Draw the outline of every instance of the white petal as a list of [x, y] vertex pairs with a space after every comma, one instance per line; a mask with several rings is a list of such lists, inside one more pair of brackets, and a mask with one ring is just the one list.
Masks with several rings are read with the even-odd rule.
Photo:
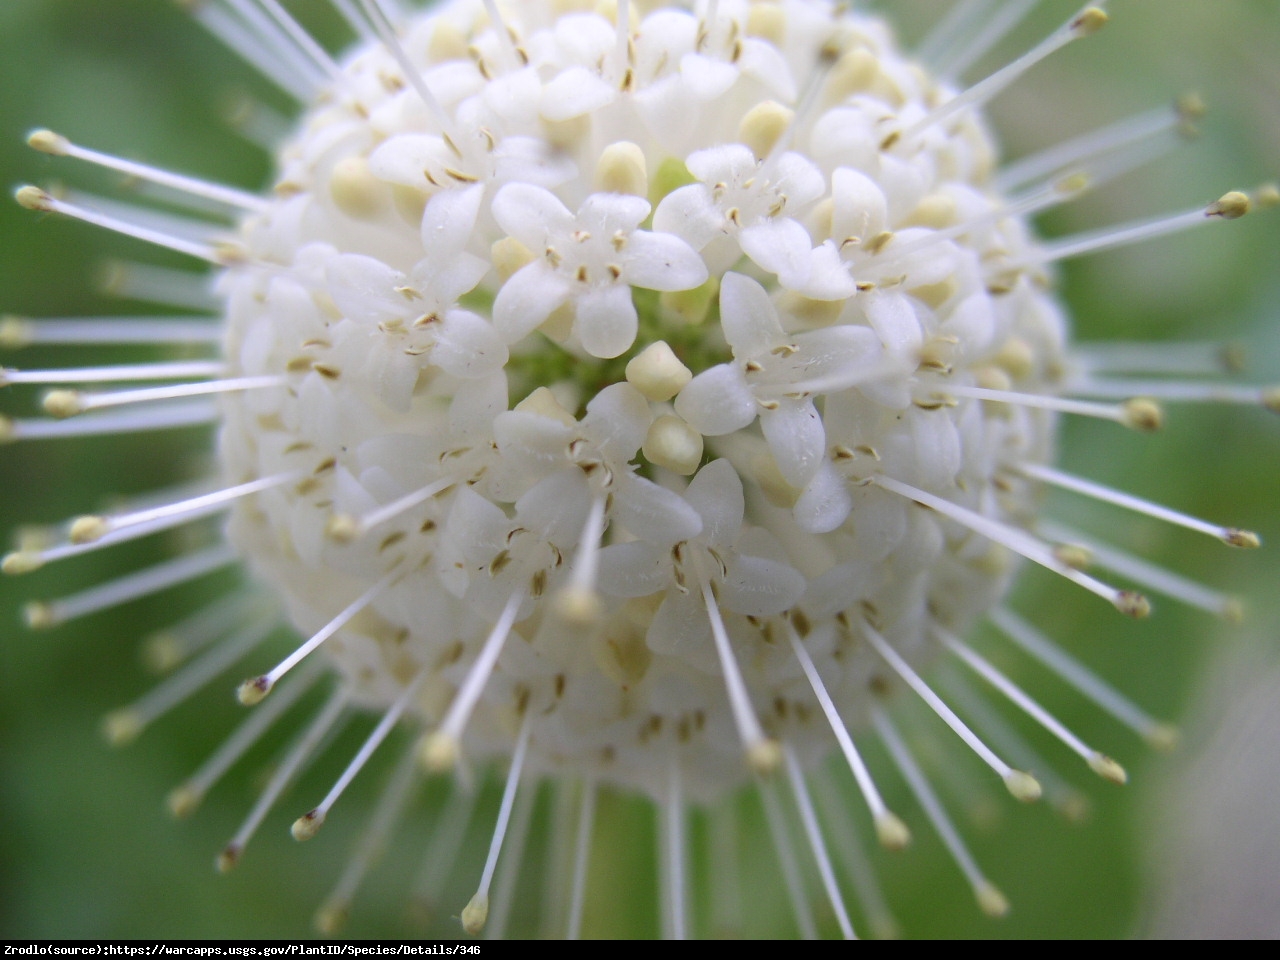
[[741, 531], [745, 502], [741, 479], [737, 471], [727, 459], [720, 459], [703, 466], [685, 491], [685, 500], [698, 512], [703, 524], [702, 541], [712, 546], [728, 548], [736, 542]]
[[738, 240], [743, 251], [756, 265], [769, 272], [777, 275], [780, 285], [791, 290], [800, 290], [807, 284], [812, 270], [812, 242], [808, 232], [797, 220], [782, 217], [760, 221], [739, 230]]
[[842, 166], [832, 173], [832, 196], [833, 200], [832, 235], [837, 244], [854, 237], [864, 241], [873, 238], [888, 228], [888, 216], [887, 201], [879, 185], [864, 173]]
[[712, 641], [708, 615], [701, 596], [691, 593], [687, 594], [671, 589], [653, 617], [646, 635], [646, 643], [655, 652], [700, 662], [714, 661], [715, 655], [712, 651]]
[[796, 292], [810, 299], [822, 301], [845, 300], [857, 294], [857, 287], [847, 265], [840, 256], [838, 247], [834, 241], [828, 240], [811, 250], [810, 259], [810, 276], [804, 285], [794, 288]]
[[722, 279], [719, 297], [721, 322], [724, 335], [737, 359], [746, 359], [767, 354], [785, 340], [785, 334], [779, 321], [776, 309], [762, 285], [755, 280], [739, 273], [729, 272]]
[[448, 150], [440, 136], [420, 134], [405, 134], [392, 137], [377, 147], [369, 156], [369, 170], [377, 179], [425, 190], [430, 187], [426, 171], [440, 168], [446, 161]]
[[831, 393], [856, 385], [883, 371], [883, 348], [875, 332], [868, 327], [853, 325], [843, 325], [796, 335], [792, 342], [800, 349], [787, 359], [793, 367], [792, 382], [803, 381], [810, 393]]
[[486, 376], [472, 380], [464, 380], [458, 386], [449, 408], [449, 427], [460, 435], [467, 436], [478, 442], [490, 436], [495, 418], [500, 414], [507, 411], [509, 404], [507, 379], [504, 370], [498, 370]]
[[647, 200], [640, 197], [614, 193], [596, 193], [589, 195], [578, 210], [578, 223], [581, 228], [593, 234], [611, 238], [619, 231], [629, 235], [649, 214], [651, 207]]
[[628, 382], [619, 382], [604, 388], [588, 404], [581, 422], [583, 431], [605, 456], [623, 463], [630, 462], [643, 443], [652, 419], [648, 403], [642, 394]]
[[704, 436], [718, 436], [731, 433], [747, 426], [755, 420], [758, 409], [755, 397], [737, 365], [722, 364], [711, 368], [694, 377], [681, 391], [674, 402], [676, 412]]
[[548, 188], [559, 186], [576, 176], [577, 167], [567, 154], [552, 150], [543, 139], [535, 137], [510, 136], [502, 139], [493, 153], [493, 181], [498, 184], [520, 181]]
[[556, 309], [568, 300], [572, 289], [570, 281], [560, 275], [544, 260], [538, 259], [522, 268], [510, 277], [497, 294], [493, 307], [493, 319], [495, 328], [508, 343], [517, 341], [535, 330]]
[[482, 258], [468, 253], [462, 253], [452, 258], [433, 259], [429, 258], [419, 262], [412, 271], [411, 278], [413, 286], [431, 300], [439, 308], [447, 309], [455, 304], [461, 296], [475, 288], [489, 270], [489, 262]]
[[740, 144], [729, 144], [696, 151], [686, 158], [686, 165], [692, 175], [705, 184], [713, 184], [723, 181], [728, 182], [736, 177], [748, 175], [757, 168], [757, 160], [749, 148]]
[[797, 211], [823, 196], [826, 191], [826, 179], [817, 165], [799, 153], [787, 152], [780, 157], [777, 164], [776, 185], [778, 190], [787, 197], [789, 211], [794, 215]]
[[743, 73], [761, 82], [774, 94], [775, 98], [784, 103], [794, 102], [797, 96], [796, 83], [791, 70], [781, 53], [775, 45], [749, 36], [742, 41], [742, 53], [738, 60], [738, 65]]
[[504, 367], [508, 358], [508, 350], [501, 338], [489, 323], [476, 314], [461, 310], [452, 310], [436, 325], [434, 345], [430, 355], [430, 361], [451, 375], [464, 379], [484, 377]]
[[751, 616], [769, 616], [790, 608], [803, 596], [806, 585], [805, 577], [789, 565], [760, 557], [739, 556], [729, 564], [728, 572], [721, 585], [719, 599], [721, 606], [733, 612]]
[[663, 198], [654, 212], [653, 221], [654, 230], [659, 233], [676, 235], [688, 242], [693, 249], [700, 250], [717, 237], [725, 234], [725, 217], [711, 199], [709, 189], [701, 184], [690, 184], [676, 189]]
[[670, 550], [640, 540], [607, 546], [599, 552], [598, 586], [602, 592], [609, 596], [620, 597], [636, 597], [647, 596], [665, 589], [672, 584], [673, 571]]
[[923, 330], [908, 297], [904, 294], [875, 291], [865, 297], [865, 309], [868, 320], [890, 354], [911, 359], [917, 357], [923, 342]]
[[672, 233], [636, 231], [629, 236], [624, 250], [623, 269], [625, 280], [632, 285], [646, 289], [662, 291], [681, 291], [698, 287], [708, 279], [708, 270], [702, 258], [689, 243]]
[[714, 100], [729, 90], [741, 75], [737, 66], [698, 54], [686, 54], [680, 61], [681, 76], [689, 93], [698, 100], [705, 101]]
[[621, 282], [593, 288], [575, 298], [576, 315], [574, 329], [585, 350], [594, 357], [605, 359], [616, 357], [627, 351], [635, 340], [638, 320], [629, 285]]
[[430, 198], [426, 205], [421, 226], [421, 235], [424, 248], [430, 257], [446, 257], [461, 251], [465, 248], [473, 232], [484, 193], [484, 186], [479, 183], [460, 189], [442, 190]]
[[618, 85], [605, 82], [596, 71], [579, 66], [566, 69], [543, 87], [540, 112], [545, 119], [552, 122], [560, 122], [590, 113], [608, 105], [618, 96]]
[[554, 194], [544, 188], [524, 183], [509, 183], [500, 189], [492, 200], [491, 213], [502, 229], [536, 253], [541, 253], [550, 237], [559, 237], [572, 233], [577, 219]]
[[557, 420], [526, 411], [512, 410], [500, 414], [493, 422], [493, 437], [505, 461], [509, 460], [516, 467], [540, 476], [563, 465], [567, 456], [567, 448], [573, 437], [573, 429]]
[[813, 533], [826, 533], [839, 527], [850, 513], [852, 502], [846, 483], [829, 461], [825, 460], [797, 500], [793, 510], [793, 516], [800, 528]]
[[586, 477], [577, 466], [571, 466], [543, 479], [519, 498], [515, 505], [517, 520], [542, 540], [564, 547], [572, 545], [580, 534], [591, 500], [591, 496]]
[[702, 531], [702, 520], [697, 511], [680, 495], [634, 474], [624, 474], [616, 478], [617, 489], [612, 514], [613, 518], [631, 534], [647, 542], [667, 546], [696, 537]]
[[825, 428], [811, 400], [798, 401], [782, 399], [775, 410], [761, 410], [761, 428], [780, 471], [789, 484], [802, 490], [815, 475], [823, 461], [825, 449]]
[[355, 254], [344, 254], [332, 258], [325, 269], [330, 294], [342, 315], [358, 322], [376, 324], [393, 318], [406, 316], [413, 311], [411, 304], [394, 291], [406, 283], [406, 276], [374, 258]]

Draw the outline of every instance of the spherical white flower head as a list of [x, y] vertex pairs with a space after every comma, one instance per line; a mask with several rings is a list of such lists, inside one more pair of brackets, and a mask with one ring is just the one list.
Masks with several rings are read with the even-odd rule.
[[506, 5], [496, 26], [479, 0], [455, 0], [419, 16], [399, 40], [404, 58], [380, 43], [356, 51], [285, 150], [274, 201], [242, 226], [245, 263], [223, 277], [232, 376], [280, 378], [283, 385], [224, 395], [221, 461], [228, 481], [280, 480], [234, 508], [231, 537], [248, 562], [286, 597], [294, 621], [372, 707], [408, 701], [430, 731], [429, 760], [510, 756], [525, 726], [530, 772], [569, 770], [662, 795], [673, 764], [690, 795], [713, 797], [775, 761], [784, 742], [810, 763], [833, 744], [792, 643], [802, 643], [842, 716], [857, 724], [886, 683], [884, 645], [911, 664], [930, 657], [930, 629], [962, 632], [1003, 595], [1035, 504], [1023, 469], [1052, 456], [1054, 412], [993, 397], [1052, 396], [1064, 369], [1064, 322], [1037, 269], [1035, 241], [990, 180], [996, 149], [973, 110], [936, 124], [926, 119], [954, 95], [901, 55], [881, 21], [822, 2], [719, 2], [710, 16], [655, 4], [619, 5], [627, 24], [582, 4], [536, 0]]

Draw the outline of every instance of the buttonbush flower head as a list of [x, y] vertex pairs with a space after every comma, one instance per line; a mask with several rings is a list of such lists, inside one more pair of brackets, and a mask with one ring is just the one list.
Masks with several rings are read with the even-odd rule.
[[[211, 476], [22, 538], [2, 566], [11, 575], [177, 528], [217, 522], [224, 538], [89, 589], [31, 602], [28, 623], [46, 629], [241, 565], [251, 583], [174, 624], [157, 655], [181, 666], [148, 695], [107, 717], [108, 737], [127, 742], [188, 695], [239, 667], [245, 718], [169, 799], [185, 817], [284, 715], [310, 712], [216, 862], [230, 871], [292, 783], [350, 716], [372, 715], [370, 732], [327, 791], [292, 823], [296, 840], [315, 838], [375, 754], [402, 751], [362, 840], [317, 917], [322, 931], [337, 932], [371, 863], [427, 778], [453, 779], [416, 895], [475, 935], [505, 933], [540, 783], [555, 784], [556, 890], [545, 898], [543, 930], [579, 936], [593, 876], [610, 851], [596, 849], [600, 798], [635, 794], [653, 805], [659, 854], [655, 886], [663, 935], [682, 937], [734, 926], [735, 860], [758, 845], [775, 862], [801, 935], [888, 931], [891, 917], [852, 838], [862, 828], [896, 851], [918, 830], [937, 831], [981, 912], [1000, 917], [1011, 903], [974, 858], [897, 716], [905, 700], [934, 713], [947, 750], [973, 755], [1018, 802], [1075, 798], [1054, 769], [1076, 761], [1115, 784], [1127, 780], [1122, 765], [1068, 728], [966, 639], [980, 621], [1158, 747], [1175, 735], [1004, 603], [1017, 571], [1036, 564], [1079, 587], [1080, 602], [1146, 618], [1152, 592], [1235, 618], [1233, 600], [1045, 516], [1043, 490], [1056, 487], [1247, 548], [1259, 538], [1101, 484], [1055, 464], [1061, 417], [1097, 418], [1140, 434], [1161, 426], [1163, 402], [1222, 401], [1280, 406], [1275, 390], [1216, 381], [1214, 352], [1199, 346], [1078, 345], [1052, 286], [1057, 262], [1240, 216], [1277, 198], [1274, 188], [1230, 192], [1185, 212], [1043, 243], [1028, 220], [1149, 161], [1196, 118], [1192, 102], [1003, 166], [982, 108], [1043, 59], [1108, 23], [1102, 4], [1082, 6], [1025, 55], [967, 87], [957, 81], [1032, 5], [957, 2], [916, 52], [905, 51], [879, 16], [822, 0], [710, 0], [694, 3], [451, 0], [420, 9], [386, 0], [331, 0], [357, 41], [343, 53], [327, 51], [276, 0], [194, 0], [192, 15], [301, 108], [263, 195], [113, 157], [46, 129], [29, 137], [36, 150], [122, 172], [148, 189], [123, 203], [27, 185], [16, 192], [23, 207], [80, 219], [210, 264], [207, 274], [135, 269], [130, 296], [173, 308], [214, 299], [211, 314], [8, 322], [4, 343], [147, 344], [145, 362], [3, 371], [14, 392], [36, 386], [47, 419], [16, 414], [2, 422], [7, 441], [216, 427]], [[933, 677], [949, 664], [1047, 730], [1059, 753], [1043, 758], [956, 676]], [[690, 844], [704, 813], [726, 839], [712, 876], [691, 869]], [[484, 820], [483, 855], [453, 862], [470, 819]], [[281, 619], [299, 639], [279, 657], [265, 643]], [[733, 834], [742, 803], [759, 804], [761, 830]], [[497, 808], [478, 802], [482, 771], [495, 771]]]

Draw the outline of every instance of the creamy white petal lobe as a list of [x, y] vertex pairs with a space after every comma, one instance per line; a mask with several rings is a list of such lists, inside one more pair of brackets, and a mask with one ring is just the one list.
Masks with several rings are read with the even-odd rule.
[[794, 288], [796, 292], [810, 299], [822, 301], [846, 300], [857, 294], [857, 285], [840, 253], [835, 241], [827, 240], [812, 250], [810, 256], [810, 273], [806, 282]]
[[579, 209], [577, 220], [580, 228], [603, 237], [612, 237], [617, 231], [629, 235], [648, 215], [651, 208], [648, 202], [642, 198], [623, 194], [605, 193], [596, 193], [587, 197]]
[[684, 81], [688, 93], [698, 100], [705, 101], [714, 100], [728, 91], [741, 75], [739, 69], [734, 65], [705, 56], [691, 53], [682, 57], [680, 64], [681, 75]]
[[494, 327], [508, 343], [514, 342], [533, 332], [556, 309], [568, 300], [572, 292], [572, 282], [558, 274], [549, 264], [540, 259], [528, 264], [511, 276], [498, 292], [493, 305]]
[[864, 242], [886, 230], [888, 226], [888, 204], [883, 192], [877, 183], [864, 173], [842, 166], [832, 173], [832, 196], [833, 200], [832, 235], [837, 244], [854, 238]]
[[524, 183], [510, 183], [501, 188], [492, 200], [491, 212], [501, 228], [530, 249], [540, 254], [549, 237], [567, 234], [573, 230], [576, 218], [556, 196], [544, 188]]
[[700, 250], [717, 237], [725, 233], [723, 214], [712, 201], [708, 189], [701, 184], [691, 184], [675, 189], [658, 204], [653, 217], [653, 225], [655, 232], [675, 235], [683, 239], [695, 250]]
[[849, 515], [852, 505], [847, 483], [830, 462], [825, 459], [797, 500], [793, 509], [793, 517], [801, 528], [812, 533], [825, 533], [837, 529]]
[[428, 258], [415, 266], [412, 277], [415, 286], [437, 303], [446, 306], [454, 304], [464, 294], [472, 290], [489, 271], [488, 261], [468, 253], [461, 253], [454, 257], [438, 261]]
[[426, 171], [438, 168], [445, 160], [448, 150], [440, 136], [420, 134], [403, 134], [392, 137], [375, 149], [369, 156], [369, 170], [377, 178], [388, 182], [421, 189], [429, 187]]
[[408, 313], [413, 309], [405, 298], [394, 291], [406, 283], [406, 276], [374, 258], [355, 254], [345, 254], [334, 257], [327, 266], [326, 273], [330, 295], [343, 315], [353, 320], [368, 323], [379, 323]]
[[865, 297], [865, 309], [867, 318], [889, 354], [914, 361], [923, 345], [923, 330], [908, 297], [903, 294], [875, 291]]
[[812, 243], [808, 232], [798, 221], [788, 218], [762, 219], [741, 229], [738, 234], [738, 241], [744, 253], [760, 268], [777, 275], [779, 284], [790, 290], [802, 290], [808, 282], [812, 269]]
[[469, 241], [475, 226], [484, 194], [484, 185], [475, 184], [461, 189], [443, 190], [432, 196], [425, 206], [421, 229], [423, 247], [431, 257], [442, 257], [461, 252]]
[[605, 595], [628, 598], [647, 596], [665, 589], [671, 584], [673, 573], [670, 549], [642, 541], [632, 541], [627, 543], [613, 544], [602, 549], [599, 556], [598, 586]]
[[681, 291], [698, 287], [708, 279], [708, 271], [703, 259], [687, 241], [672, 233], [636, 231], [628, 237], [623, 253], [623, 271], [626, 282], [641, 288], [662, 291]]
[[816, 473], [823, 460], [825, 444], [825, 429], [812, 401], [807, 399], [798, 401], [781, 399], [776, 409], [760, 411], [761, 429], [782, 474], [789, 484], [802, 490]]
[[702, 467], [686, 489], [685, 498], [701, 517], [703, 529], [701, 539], [712, 546], [726, 548], [731, 547], [737, 541], [742, 526], [745, 504], [742, 483], [737, 471], [727, 459], [719, 459]]
[[797, 86], [792, 72], [781, 52], [774, 45], [749, 36], [742, 41], [742, 51], [737, 63], [742, 73], [764, 84], [773, 94], [775, 98], [785, 103], [794, 102], [797, 96]]
[[745, 427], [754, 421], [758, 410], [756, 399], [739, 368], [732, 364], [720, 364], [695, 376], [681, 391], [675, 401], [676, 412], [692, 426], [705, 436], [718, 436], [728, 434]]
[[582, 429], [604, 456], [620, 463], [629, 463], [643, 443], [651, 420], [650, 408], [643, 395], [628, 382], [620, 382], [604, 388], [587, 405], [586, 413], [582, 420]]
[[504, 138], [495, 149], [493, 156], [493, 181], [498, 184], [520, 181], [546, 188], [556, 187], [572, 179], [577, 174], [577, 168], [572, 159], [563, 153], [551, 150], [542, 139], [531, 137], [514, 136]]
[[655, 652], [706, 661], [711, 650], [712, 637], [706, 610], [700, 597], [696, 597], [691, 593], [683, 593], [673, 588], [669, 590], [653, 619], [646, 634], [647, 645]]
[[784, 341], [785, 335], [774, 306], [763, 286], [755, 280], [739, 273], [729, 272], [722, 278], [719, 300], [723, 333], [736, 358], [743, 359], [764, 355]]
[[507, 378], [504, 370], [498, 370], [486, 376], [460, 382], [449, 408], [449, 425], [451, 430], [474, 439], [487, 438], [491, 433], [494, 420], [499, 414], [507, 410], [509, 402]]
[[739, 555], [728, 564], [728, 571], [720, 585], [719, 601], [726, 610], [750, 616], [771, 616], [790, 608], [804, 595], [806, 583], [805, 578], [789, 565], [760, 557]]
[[541, 540], [566, 547], [575, 543], [585, 521], [591, 497], [585, 475], [575, 466], [570, 466], [541, 480], [516, 501], [516, 514], [520, 524], [535, 533]]
[[488, 322], [476, 314], [462, 310], [452, 310], [436, 325], [434, 346], [430, 354], [431, 362], [450, 374], [463, 379], [483, 377], [503, 368], [508, 358], [508, 350], [502, 339]]
[[632, 535], [650, 543], [668, 545], [697, 537], [703, 528], [703, 521], [697, 510], [678, 494], [634, 474], [624, 474], [615, 479], [618, 490], [613, 503], [612, 517]]
[[788, 203], [788, 210], [794, 215], [797, 211], [824, 195], [826, 188], [826, 181], [820, 169], [810, 160], [795, 152], [787, 152], [777, 160], [776, 184], [780, 192], [786, 196]]
[[793, 340], [800, 349], [793, 360], [799, 359], [796, 377], [807, 381], [822, 380], [822, 393], [835, 392], [858, 384], [880, 369], [883, 348], [875, 332], [867, 327], [847, 325], [799, 334]]
[[635, 339], [638, 326], [638, 317], [632, 298], [630, 285], [622, 283], [614, 283], [589, 289], [575, 298], [576, 317], [574, 329], [584, 349], [594, 357], [605, 359], [617, 357], [630, 348]]

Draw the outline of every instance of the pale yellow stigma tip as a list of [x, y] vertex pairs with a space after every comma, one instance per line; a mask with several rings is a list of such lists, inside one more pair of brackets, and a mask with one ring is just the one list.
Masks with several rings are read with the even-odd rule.
[[19, 188], [14, 192], [14, 197], [18, 204], [29, 210], [47, 212], [50, 208], [52, 199], [46, 191], [34, 186], [27, 185]]
[[109, 744], [114, 747], [124, 746], [135, 740], [145, 727], [145, 722], [139, 713], [129, 707], [109, 713], [105, 716], [102, 723], [102, 734]]
[[1084, 794], [1072, 791], [1061, 798], [1055, 807], [1059, 814], [1069, 823], [1074, 825], [1086, 822], [1091, 812], [1091, 805], [1089, 800]]
[[155, 673], [166, 673], [176, 667], [182, 661], [182, 650], [180, 642], [172, 633], [158, 633], [147, 639], [142, 646], [141, 654], [144, 664]]
[[1261, 398], [1263, 406], [1274, 413], [1280, 413], [1280, 386], [1267, 388], [1263, 390]]
[[28, 135], [27, 145], [38, 151], [48, 154], [59, 156], [65, 155], [70, 147], [70, 141], [65, 137], [47, 129], [38, 129]]
[[71, 525], [69, 532], [69, 539], [76, 544], [85, 544], [94, 542], [102, 538], [110, 530], [109, 525], [105, 518], [99, 516], [90, 515], [77, 518]]
[[273, 686], [272, 682], [265, 676], [248, 679], [241, 683], [237, 690], [237, 697], [241, 704], [248, 706], [253, 706], [261, 702], [270, 692]]
[[1164, 422], [1164, 412], [1160, 404], [1150, 398], [1134, 398], [1124, 402], [1121, 406], [1123, 424], [1129, 428], [1143, 432], [1153, 432], [1160, 429]]
[[750, 767], [757, 775], [766, 777], [772, 775], [782, 763], [783, 757], [781, 746], [777, 741], [771, 738], [764, 738], [749, 745], [747, 749], [747, 760]]
[[604, 611], [603, 604], [598, 594], [590, 588], [571, 585], [560, 591], [555, 597], [554, 601], [556, 614], [565, 623], [577, 626], [589, 626], [599, 621]]
[[1231, 527], [1224, 534], [1222, 538], [1225, 543], [1232, 546], [1253, 549], [1261, 546], [1261, 539], [1256, 533]]
[[319, 809], [315, 809], [295, 820], [290, 829], [291, 834], [296, 841], [302, 842], [312, 839], [319, 831], [326, 819], [326, 813]]
[[63, 419], [68, 418], [82, 412], [82, 399], [80, 393], [74, 390], [52, 390], [45, 394], [42, 400], [42, 406], [46, 413], [56, 418]]
[[218, 872], [224, 874], [230, 872], [238, 863], [241, 857], [243, 851], [242, 847], [233, 844], [226, 847], [218, 854], [215, 860], [215, 867]]
[[1004, 917], [1009, 913], [1010, 907], [1008, 900], [1002, 892], [990, 882], [985, 881], [974, 887], [974, 893], [979, 907], [984, 914], [990, 917], [999, 919]]
[[457, 762], [459, 754], [459, 744], [456, 738], [446, 733], [438, 732], [429, 735], [424, 739], [421, 749], [421, 760], [428, 771], [435, 773], [442, 773], [452, 770]]
[[1254, 199], [1258, 206], [1263, 209], [1269, 209], [1280, 206], [1280, 185], [1273, 183], [1267, 183], [1257, 189]]
[[14, 349], [26, 346], [32, 341], [32, 330], [30, 322], [21, 317], [6, 315], [0, 321], [0, 348]]
[[1252, 203], [1248, 195], [1239, 191], [1230, 191], [1205, 208], [1206, 217], [1215, 217], [1227, 220], [1239, 219], [1249, 213]]
[[348, 514], [335, 514], [328, 519], [325, 526], [325, 533], [328, 538], [338, 543], [346, 544], [352, 542], [357, 536], [359, 532], [357, 521]]
[[1222, 604], [1219, 612], [1221, 617], [1230, 624], [1237, 625], [1243, 623], [1245, 616], [1245, 608], [1243, 603], [1238, 597], [1229, 597]]
[[5, 555], [0, 564], [0, 571], [7, 575], [19, 575], [29, 573], [39, 569], [43, 566], [44, 562], [38, 553], [27, 551], [16, 551]]
[[1111, 758], [1095, 751], [1088, 759], [1089, 766], [1096, 774], [1113, 783], [1120, 785], [1126, 784], [1128, 779], [1127, 773], [1121, 765]]
[[315, 914], [314, 923], [317, 930], [325, 936], [335, 936], [344, 928], [348, 920], [350, 912], [349, 905], [344, 901], [334, 901], [323, 905]]
[[468, 902], [460, 917], [464, 929], [470, 936], [478, 936], [482, 931], [487, 920], [489, 904], [487, 895], [478, 893]]
[[1144, 738], [1153, 749], [1163, 752], [1170, 752], [1176, 748], [1181, 738], [1180, 730], [1174, 725], [1166, 723], [1157, 723], [1145, 732]]
[[904, 821], [894, 813], [886, 811], [875, 818], [875, 827], [878, 840], [883, 847], [889, 850], [901, 850], [910, 844], [911, 838], [911, 833]]
[[1123, 614], [1133, 619], [1144, 619], [1150, 615], [1152, 608], [1148, 599], [1140, 593], [1126, 590], [1118, 593], [1113, 601], [1117, 610]]
[[37, 601], [27, 604], [24, 608], [24, 619], [30, 629], [45, 629], [53, 627], [59, 622], [53, 610], [49, 604]]
[[1004, 782], [1010, 794], [1020, 801], [1029, 803], [1039, 800], [1043, 791], [1040, 783], [1031, 775], [1023, 771], [1011, 770], [1004, 778]]
[[203, 794], [188, 784], [183, 784], [171, 791], [165, 801], [171, 815], [176, 819], [187, 819], [197, 810], [203, 798]]
[[0, 444], [11, 442], [16, 439], [15, 432], [15, 426], [12, 419], [6, 416], [0, 415]]
[[1072, 569], [1084, 571], [1092, 564], [1092, 553], [1085, 547], [1073, 544], [1065, 544], [1054, 547], [1054, 555], [1057, 560]]

